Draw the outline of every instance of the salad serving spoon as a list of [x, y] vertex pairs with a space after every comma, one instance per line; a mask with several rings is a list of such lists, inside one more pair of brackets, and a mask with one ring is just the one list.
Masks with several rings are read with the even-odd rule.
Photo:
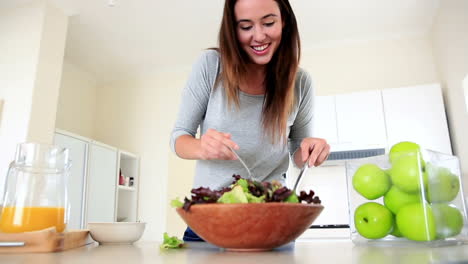
[[293, 187], [292, 193], [296, 194], [297, 187], [298, 187], [303, 175], [304, 175], [309, 168], [309, 163], [311, 156], [311, 154], [303, 166], [297, 178]]
[[231, 151], [232, 151], [243, 166], [247, 172], [249, 177], [249, 179], [253, 180], [254, 179], [253, 176], [252, 172], [250, 170], [246, 164], [233, 148], [229, 147]]

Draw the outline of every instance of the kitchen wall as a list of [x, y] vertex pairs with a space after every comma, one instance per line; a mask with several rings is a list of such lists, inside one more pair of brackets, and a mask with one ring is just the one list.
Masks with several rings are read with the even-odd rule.
[[168, 180], [170, 186], [175, 182], [180, 183], [179, 187], [186, 191], [188, 187], [186, 181], [192, 177], [191, 169], [188, 174], [175, 174], [170, 172], [169, 136], [175, 117], [178, 106], [180, 90], [184, 85], [189, 69], [181, 68], [175, 71], [156, 72], [145, 75], [137, 76], [131, 80], [109, 84], [98, 88], [96, 119], [96, 131], [95, 138], [101, 141], [135, 153], [141, 157], [140, 166], [140, 172], [139, 219], [148, 223], [143, 239], [148, 240], [158, 240], [162, 239], [162, 233], [166, 231], [166, 209], [168, 193]]
[[69, 61], [65, 60], [63, 65], [63, 69], [60, 92], [59, 94], [58, 109], [56, 116], [56, 127], [85, 137], [94, 138], [96, 124], [95, 119], [97, 103], [97, 79], [90, 73]]
[[58, 97], [59, 97], [60, 83], [68, 24], [68, 17], [59, 9], [45, 1], [43, 5], [44, 13], [40, 21], [42, 28], [38, 57], [35, 74], [32, 102], [29, 123], [29, 128], [27, 137], [27, 141], [51, 144], [53, 141], [53, 136], [55, 127]]
[[176, 199], [183, 201], [184, 197], [190, 197], [191, 195], [190, 191], [192, 188], [196, 161], [180, 159], [175, 153], [170, 152], [169, 155], [168, 173], [167, 199], [168, 203], [166, 205], [166, 231], [170, 234], [176, 234], [182, 238], [186, 225], [183, 221], [169, 204], [172, 199]]
[[68, 19], [61, 11], [43, 1], [34, 1], [33, 3], [19, 7], [0, 11], [0, 98], [5, 99], [1, 119], [0, 136], [0, 193], [3, 193], [3, 185], [9, 163], [13, 160], [17, 143], [28, 141], [47, 143], [52, 143], [53, 132], [55, 128], [55, 116], [60, 85], [60, 80]]
[[318, 46], [305, 47], [301, 65], [311, 73], [315, 83], [317, 95], [327, 95], [365, 90], [381, 89], [415, 85], [438, 82], [438, 78], [431, 47], [431, 42], [428, 34], [417, 34], [406, 36], [394, 36], [387, 39], [361, 40], [352, 40], [335, 43], [330, 43]]
[[432, 31], [432, 36], [433, 50], [438, 70], [442, 85], [452, 143], [454, 154], [460, 158], [462, 173], [463, 171], [464, 187], [468, 186], [468, 139], [465, 132], [468, 131], [468, 113], [465, 106], [468, 102], [464, 102], [464, 97], [462, 82], [464, 78], [468, 73], [468, 1], [464, 0], [448, 0], [440, 2], [439, 14], [436, 18]]

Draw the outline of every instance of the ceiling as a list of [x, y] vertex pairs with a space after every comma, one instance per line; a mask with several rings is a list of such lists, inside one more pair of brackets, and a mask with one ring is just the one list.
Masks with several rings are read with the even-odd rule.
[[[190, 66], [203, 49], [216, 45], [218, 29], [224, 0], [100, 0], [49, 0], [70, 15], [66, 48], [66, 59], [92, 73], [101, 81], [111, 81], [127, 75], [137, 74], [148, 71], [170, 71]], [[358, 41], [410, 34], [421, 34], [429, 31], [439, 6], [439, 0], [290, 0], [298, 20], [303, 45], [306, 49], [349, 41]], [[1, 0], [0, 8], [7, 8], [33, 0]]]

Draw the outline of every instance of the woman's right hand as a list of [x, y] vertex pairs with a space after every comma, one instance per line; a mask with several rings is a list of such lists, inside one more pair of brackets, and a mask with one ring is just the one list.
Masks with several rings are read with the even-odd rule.
[[231, 140], [231, 134], [227, 133], [220, 132], [214, 129], [208, 129], [205, 134], [202, 135], [200, 139], [200, 155], [201, 159], [206, 160], [235, 160], [237, 159], [235, 155], [230, 148], [238, 151], [239, 147], [235, 142]]

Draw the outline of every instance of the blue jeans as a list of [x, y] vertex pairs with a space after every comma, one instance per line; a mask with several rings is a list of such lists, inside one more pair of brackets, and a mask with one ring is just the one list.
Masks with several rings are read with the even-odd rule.
[[183, 240], [183, 241], [188, 242], [204, 242], [204, 240], [197, 235], [193, 230], [188, 227], [187, 228], [184, 233]]

